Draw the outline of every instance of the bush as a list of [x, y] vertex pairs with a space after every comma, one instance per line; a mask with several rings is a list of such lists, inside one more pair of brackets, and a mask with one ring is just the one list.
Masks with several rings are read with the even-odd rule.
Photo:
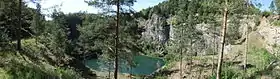
[[[60, 79], [58, 78], [63, 79], [78, 79], [82, 78], [80, 74], [70, 69], [62, 68], [51, 69], [45, 68], [40, 66], [40, 67], [30, 64], [26, 64], [20, 63], [18, 62], [13, 60], [10, 65], [10, 66], [5, 67], [5, 71], [7, 71], [7, 74], [11, 76], [9, 77], [12, 79]], [[11, 67], [12, 66], [14, 67]]]
[[271, 16], [272, 14], [272, 12], [267, 11], [263, 11], [265, 12], [262, 12], [262, 16], [267, 17]]
[[[234, 70], [226, 68], [222, 71], [221, 75], [222, 77], [220, 78], [225, 79], [235, 79], [240, 78], [238, 77], [242, 75], [236, 72], [234, 72]], [[216, 79], [216, 74], [215, 74], [213, 75], [208, 79]]]
[[278, 20], [274, 21], [272, 24], [275, 26], [280, 26], [280, 21]]

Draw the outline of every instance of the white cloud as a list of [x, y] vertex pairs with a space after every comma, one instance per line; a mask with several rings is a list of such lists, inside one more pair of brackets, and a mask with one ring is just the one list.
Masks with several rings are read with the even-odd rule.
[[63, 0], [63, 4], [62, 5], [61, 10], [66, 13], [72, 13], [76, 12], [83, 11], [90, 13], [97, 13], [98, 11], [99, 10], [91, 6], [87, 6], [89, 5], [83, 1], [85, 0]]
[[[81, 12], [79, 11], [84, 12], [93, 13], [97, 13], [100, 11], [92, 6], [88, 6], [88, 4], [83, 1], [85, 0], [41, 0], [40, 4], [41, 4], [42, 9], [42, 13], [45, 14], [51, 14], [55, 8], [57, 9], [61, 9], [59, 10], [65, 13], [70, 13]], [[133, 7], [136, 11], [139, 11], [145, 8], [146, 8], [156, 5], [161, 2], [166, 0], [137, 0], [137, 1]], [[29, 1], [31, 0], [24, 0], [29, 2], [27, 4], [29, 7], [36, 8], [35, 4], [31, 2]], [[57, 7], [54, 8], [54, 6], [55, 6]]]
[[[42, 0], [41, 3], [43, 11], [43, 13], [50, 13], [45, 10], [48, 9], [56, 5], [60, 6], [59, 8], [65, 13], [72, 13], [81, 11], [85, 11], [91, 13], [97, 13], [98, 11], [99, 10], [91, 6], [88, 6], [87, 3], [84, 2], [84, 0]], [[139, 11], [145, 8], [146, 8], [156, 5], [161, 2], [166, 0], [137, 0], [137, 1], [133, 7], [136, 11]], [[30, 2], [28, 4], [29, 7], [36, 8], [35, 4], [34, 4]], [[28, 1], [30, 0], [26, 0], [24, 1]]]

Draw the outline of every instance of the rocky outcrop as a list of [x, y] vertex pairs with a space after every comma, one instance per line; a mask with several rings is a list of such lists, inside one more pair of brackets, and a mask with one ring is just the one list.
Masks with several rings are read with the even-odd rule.
[[[173, 40], [175, 36], [174, 33], [174, 29], [172, 24], [168, 23], [169, 18], [162, 17], [155, 14], [153, 14], [150, 19], [146, 20], [139, 21], [139, 27], [142, 27], [144, 30], [144, 32], [142, 32], [142, 38], [146, 40], [149, 40], [158, 42], [162, 44], [164, 44], [170, 40]], [[194, 42], [192, 47], [194, 52], [193, 55], [207, 55], [212, 53], [216, 47], [219, 46], [219, 42], [220, 38], [218, 34], [220, 33], [218, 32], [216, 32], [211, 28], [212, 26], [208, 24], [198, 24], [196, 26], [199, 32], [200, 30], [203, 34], [201, 40]], [[214, 45], [215, 45], [217, 46], [213, 46]], [[213, 51], [208, 51], [211, 50]]]
[[274, 26], [272, 26], [266, 18], [263, 18], [260, 26], [259, 27], [258, 32], [262, 37], [263, 39], [264, 37], [264, 41], [266, 44], [265, 48], [270, 52], [272, 53], [275, 52], [275, 46], [279, 46], [280, 44], [280, 27]]
[[141, 21], [139, 21], [139, 26], [141, 27], [146, 31], [142, 32], [142, 38], [150, 40], [157, 41], [161, 43], [165, 43], [169, 40], [170, 34], [169, 35], [170, 31], [170, 26], [167, 24], [166, 19], [165, 17], [161, 17], [155, 14], [153, 14], [150, 19]]
[[199, 24], [196, 26], [196, 30], [197, 29], [202, 32], [203, 35], [202, 36], [203, 42], [198, 42], [204, 45], [204, 48], [199, 49], [201, 50], [200, 53], [197, 54], [203, 55], [214, 54], [214, 52], [217, 52], [220, 45], [220, 38], [221, 38], [218, 31], [218, 28], [213, 28], [213, 25], [202, 23], [203, 24]]
[[[170, 17], [168, 18], [159, 16], [159, 15], [154, 14], [147, 20], [143, 20], [139, 21], [139, 27], [142, 27], [144, 30], [144, 32], [142, 32], [142, 38], [146, 39], [144, 40], [149, 40], [159, 42], [162, 44], [164, 44], [170, 40], [173, 40], [176, 35], [173, 34], [177, 34], [175, 32], [173, 26], [170, 22], [171, 19], [172, 21], [172, 17]], [[216, 26], [212, 24], [210, 24], [200, 23], [195, 26], [198, 31], [202, 33], [203, 34], [199, 37], [202, 38], [194, 43], [193, 44], [193, 49], [194, 55], [202, 55], [217, 54], [218, 51], [220, 51], [221, 38], [220, 33], [221, 29], [220, 31], [221, 26]], [[250, 33], [251, 32], [255, 30], [253, 29], [260, 29], [256, 27], [255, 19], [256, 20], [255, 16], [251, 15], [248, 19], [245, 18], [240, 20], [240, 22], [239, 27], [237, 31], [239, 32], [241, 37], [237, 40], [236, 39], [233, 45], [227, 43], [224, 50], [225, 54], [230, 53], [240, 52], [240, 50], [245, 50], [243, 49], [239, 49], [240, 48], [245, 48], [243, 47], [242, 46], [246, 39], [247, 25], [248, 25]], [[230, 26], [234, 24], [232, 24], [231, 20], [228, 20], [228, 26], [234, 27], [236, 26]], [[220, 21], [222, 20], [218, 18], [215, 20]], [[232, 31], [236, 31], [235, 29]], [[237, 51], [236, 48], [238, 48], [238, 49]], [[265, 23], [260, 23], [263, 24]]]

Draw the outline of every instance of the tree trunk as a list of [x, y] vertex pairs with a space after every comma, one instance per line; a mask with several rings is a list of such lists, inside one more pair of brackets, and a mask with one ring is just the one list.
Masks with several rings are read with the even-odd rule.
[[192, 73], [191, 75], [192, 71], [192, 61], [193, 49], [192, 50], [193, 41], [192, 43], [193, 39], [191, 37], [190, 42], [190, 66], [189, 70], [190, 74], [190, 79], [192, 79]]
[[[248, 50], [248, 46], [249, 42], [248, 44], [249, 38], [249, 25], [247, 21], [246, 23], [247, 27], [246, 28], [246, 42], [245, 47], [244, 60], [244, 75], [246, 75], [246, 71], [247, 67], [246, 68], [247, 62], [247, 56]], [[246, 3], [247, 9], [247, 14], [246, 18], [248, 21], [249, 13], [249, 0], [247, 0], [247, 5]]]
[[115, 32], [116, 30], [115, 44], [115, 67], [114, 78], [117, 79], [118, 79], [118, 48], [119, 34], [119, 15], [120, 17], [119, 12], [120, 7], [119, 0], [117, 0], [117, 22], [116, 25], [117, 23], [116, 28]]
[[19, 5], [18, 6], [19, 10], [18, 17], [18, 26], [16, 32], [17, 30], [16, 34], [17, 32], [17, 49], [19, 53], [21, 50], [21, 28], [22, 24], [21, 21], [22, 7], [22, 0], [19, 0]]
[[222, 66], [221, 68], [223, 60], [224, 47], [225, 43], [225, 38], [227, 27], [227, 10], [228, 12], [227, 7], [228, 3], [227, 5], [227, 0], [225, 0], [224, 10], [223, 15], [223, 21], [222, 25], [223, 23], [222, 28], [222, 33], [221, 46], [221, 50], [219, 54], [218, 66], [217, 71], [216, 79], [221, 79], [221, 74], [222, 68], [221, 70]]
[[109, 63], [108, 68], [108, 75], [109, 73], [108, 78], [111, 79], [111, 66], [110, 68], [111, 64], [110, 60], [111, 61], [109, 58], [109, 62], [108, 65]]
[[[131, 79], [133, 79], [132, 72], [132, 67], [133, 63], [132, 62], [134, 61], [131, 60], [130, 68], [130, 72], [129, 77]], [[133, 59], [133, 58], [132, 57], [132, 59]]]
[[180, 50], [180, 79], [184, 78], [183, 77], [182, 72], [182, 47]]
[[[214, 43], [213, 41], [214, 45], [213, 50], [212, 55], [213, 53], [212, 58], [212, 70], [211, 71], [212, 75], [214, 75], [214, 71], [215, 67], [214, 69], [215, 65], [214, 67], [215, 62], [215, 58], [216, 46], [217, 48], [216, 43], [216, 35], [214, 33]], [[216, 28], [214, 28], [214, 31], [216, 31]]]
[[185, 29], [181, 28], [181, 36], [180, 45], [181, 43], [180, 50], [180, 79], [184, 78], [183, 77], [183, 72], [182, 74], [183, 70], [182, 64], [183, 58], [183, 41], [182, 43], [183, 39], [184, 30]]

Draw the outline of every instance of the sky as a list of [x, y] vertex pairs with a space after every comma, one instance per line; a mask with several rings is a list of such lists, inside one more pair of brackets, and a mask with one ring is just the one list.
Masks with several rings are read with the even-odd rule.
[[[91, 6], [89, 6], [83, 1], [85, 0], [42, 0], [41, 3], [43, 9], [49, 8], [56, 5], [59, 5], [62, 12], [63, 11], [65, 13], [73, 13], [81, 11], [85, 11], [89, 13], [97, 13], [99, 10]], [[136, 11], [139, 11], [146, 8], [156, 5], [161, 2], [166, 1], [164, 0], [137, 0], [137, 1], [133, 7]], [[269, 10], [269, 8], [268, 8], [272, 0], [252, 0], [254, 4], [255, 3], [261, 3], [262, 5], [261, 10]], [[30, 2], [29, 1], [28, 6], [31, 7], [35, 8], [35, 4], [34, 4]], [[43, 13], [49, 13], [52, 11], [43, 10]], [[24, 1], [28, 1], [30, 0], [26, 0]]]
[[[41, 3], [43, 11], [41, 12], [45, 13], [49, 13], [51, 12], [43, 9], [49, 8], [56, 5], [60, 6], [61, 11], [65, 13], [73, 13], [81, 11], [83, 12], [84, 11], [90, 13], [95, 13], [99, 12], [99, 10], [91, 6], [88, 6], [87, 3], [84, 2], [84, 0], [42, 0]], [[134, 4], [133, 9], [136, 9], [134, 10], [139, 11], [146, 8], [159, 4], [161, 2], [166, 1], [164, 0], [136, 0], [138, 1]], [[30, 2], [28, 2], [28, 6], [34, 8], [36, 8], [35, 4], [34, 4]], [[24, 1], [28, 1], [30, 0], [26, 0]]]
[[[83, 12], [92, 13], [96, 13], [100, 12], [100, 10], [96, 8], [95, 8], [92, 6], [88, 6], [88, 4], [83, 1], [85, 0], [41, 0], [40, 4], [41, 4], [42, 13], [48, 15], [46, 14], [50, 14], [52, 13], [54, 9], [50, 9], [50, 8], [55, 6], [59, 6], [60, 11], [64, 12], [65, 13], [70, 13]], [[137, 0], [136, 4], [135, 2], [133, 8], [135, 11], [139, 11], [146, 8], [157, 5], [158, 4], [161, 2], [166, 1], [164, 0]], [[25, 2], [27, 2], [28, 7], [36, 8], [36, 6], [35, 4], [30, 1], [32, 0], [25, 0]], [[47, 21], [52, 19], [46, 16]]]
[[272, 1], [273, 0], [253, 0], [254, 3], [258, 2], [256, 3], [261, 3], [262, 5], [261, 9], [262, 11], [269, 10], [269, 7]]
[[[100, 10], [91, 6], [88, 6], [87, 3], [84, 2], [84, 0], [41, 0], [40, 5], [41, 3], [42, 9], [42, 13], [45, 14], [51, 14], [53, 9], [48, 9], [54, 6], [60, 6], [60, 11], [64, 12], [65, 13], [74, 13], [82, 11], [80, 12], [96, 13], [100, 12]], [[164, 0], [137, 0], [133, 7], [134, 10], [139, 11], [146, 8], [157, 5], [158, 4], [161, 2], [166, 1]], [[261, 11], [268, 10], [270, 9], [268, 8], [272, 0], [252, 0], [253, 3], [260, 3], [262, 4]], [[30, 2], [30, 1], [31, 0], [26, 0], [24, 1], [29, 1], [27, 4], [29, 7], [36, 8], [35, 4]]]

